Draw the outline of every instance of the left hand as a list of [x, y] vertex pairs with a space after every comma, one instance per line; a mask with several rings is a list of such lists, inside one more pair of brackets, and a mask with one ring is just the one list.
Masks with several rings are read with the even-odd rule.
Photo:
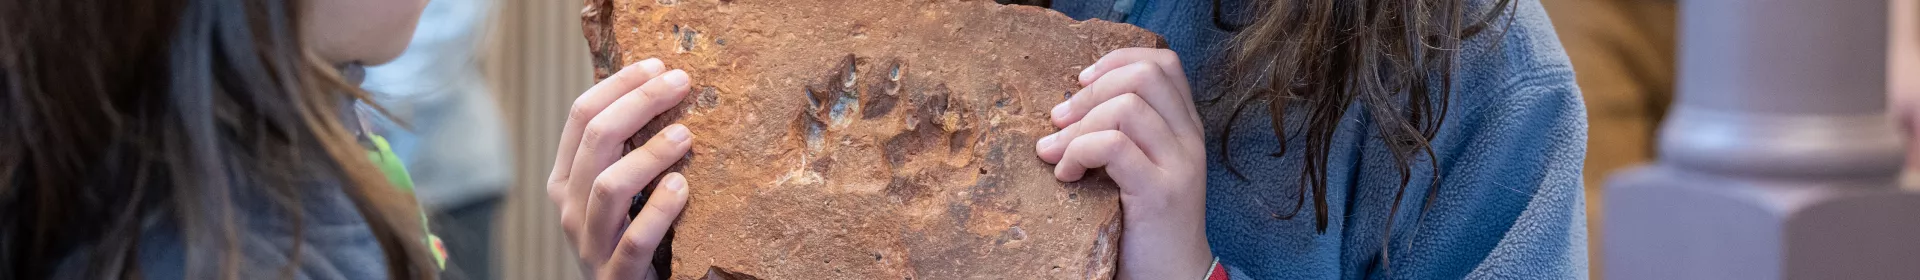
[[[660, 242], [684, 208], [690, 196], [687, 177], [677, 173], [661, 173], [689, 152], [694, 136], [684, 125], [669, 125], [635, 150], [623, 151], [625, 143], [658, 115], [680, 103], [690, 90], [691, 79], [683, 70], [668, 70], [659, 59], [649, 59], [627, 67], [595, 85], [576, 99], [560, 136], [560, 144], [547, 187], [549, 198], [560, 209], [559, 222], [575, 250], [584, 276], [588, 279], [657, 279], [658, 268], [651, 265]], [[656, 178], [658, 183], [637, 216], [629, 216], [633, 197], [640, 194]]]
[[1111, 52], [1082, 72], [1078, 80], [1085, 88], [1052, 110], [1052, 121], [1061, 131], [1041, 139], [1036, 145], [1037, 152], [1044, 161], [1057, 164], [1054, 172], [1057, 179], [1064, 181], [1079, 181], [1090, 168], [1104, 168], [1120, 187], [1124, 219], [1118, 279], [1190, 279], [1203, 277], [1210, 268], [1212, 257], [1205, 234], [1205, 156], [1203, 131], [1179, 60], [1174, 52], [1164, 49], [1129, 48]]

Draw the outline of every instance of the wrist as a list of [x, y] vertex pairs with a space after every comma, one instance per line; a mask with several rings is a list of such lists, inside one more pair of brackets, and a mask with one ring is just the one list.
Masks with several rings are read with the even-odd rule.
[[[1200, 261], [1186, 267], [1196, 268], [1185, 273], [1184, 279], [1193, 279], [1197, 278], [1210, 280], [1214, 279], [1213, 272], [1218, 265], [1219, 267], [1218, 258], [1212, 254], [1203, 237], [1194, 254]], [[1221, 273], [1223, 277], [1225, 273]]]
[[1126, 231], [1123, 235], [1120, 279], [1192, 279], [1205, 276], [1212, 267], [1214, 257], [1208, 244], [1203, 218], [1195, 219], [1154, 219], [1128, 220], [1125, 225]]

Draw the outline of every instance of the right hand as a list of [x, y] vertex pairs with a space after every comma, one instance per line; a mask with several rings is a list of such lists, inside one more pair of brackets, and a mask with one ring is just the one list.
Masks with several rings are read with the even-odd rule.
[[573, 104], [562, 134], [554, 166], [547, 187], [548, 198], [559, 207], [561, 224], [578, 255], [585, 276], [597, 279], [651, 279], [657, 277], [651, 264], [655, 249], [687, 202], [689, 193], [686, 178], [678, 173], [665, 174], [638, 215], [630, 219], [628, 215], [632, 199], [663, 171], [684, 156], [691, 146], [692, 135], [685, 126], [677, 124], [666, 127], [641, 147], [623, 155], [624, 142], [656, 116], [678, 104], [689, 91], [690, 77], [682, 70], [668, 71], [659, 59], [650, 59], [628, 66], [587, 90]]

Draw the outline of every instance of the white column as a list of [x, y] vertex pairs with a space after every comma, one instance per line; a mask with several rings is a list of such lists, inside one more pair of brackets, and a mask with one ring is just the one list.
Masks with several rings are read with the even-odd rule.
[[581, 0], [498, 0], [498, 9], [488, 57], [485, 62], [489, 78], [494, 84], [504, 116], [510, 125], [508, 129], [516, 159], [515, 182], [509, 189], [496, 232], [495, 262], [502, 265], [495, 275], [500, 279], [582, 279], [576, 257], [559, 226], [557, 208], [546, 199], [544, 188], [558, 141], [558, 137], [573, 99], [593, 84], [593, 76], [580, 22]]

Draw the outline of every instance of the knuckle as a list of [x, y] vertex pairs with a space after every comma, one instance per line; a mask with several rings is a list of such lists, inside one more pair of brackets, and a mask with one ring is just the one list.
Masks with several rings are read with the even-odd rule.
[[654, 158], [656, 164], [670, 164], [677, 161], [686, 153], [676, 146], [664, 141], [651, 141], [646, 146], [649, 154]]
[[570, 121], [584, 121], [589, 120], [598, 113], [599, 109], [589, 102], [591, 102], [591, 95], [581, 95], [575, 99], [569, 110], [568, 117]]
[[1089, 118], [1109, 120], [1113, 122], [1121, 122], [1123, 118], [1131, 117], [1138, 114], [1143, 111], [1150, 111], [1146, 104], [1140, 100], [1135, 94], [1129, 93], [1123, 93], [1096, 106], [1088, 112]]
[[677, 211], [670, 212], [662, 208], [669, 206], [660, 201], [650, 199], [646, 205], [642, 209], [640, 215], [670, 219], [677, 217]]
[[626, 80], [643, 69], [636, 63], [632, 64], [629, 64], [619, 69], [597, 84], [609, 84], [621, 82]]
[[1164, 75], [1166, 71], [1160, 64], [1149, 61], [1142, 61], [1129, 66], [1134, 69], [1132, 72], [1137, 81], [1144, 83], [1164, 83], [1166, 79]]
[[1118, 152], [1124, 151], [1125, 146], [1129, 141], [1124, 133], [1116, 130], [1106, 130], [1087, 135], [1089, 142], [1089, 148], [1097, 150], [1103, 155], [1112, 155]]
[[581, 231], [582, 221], [576, 217], [578, 215], [573, 211], [562, 211], [561, 217], [561, 225], [564, 232], [570, 235], [575, 235]]
[[664, 217], [670, 220], [675, 219], [682, 211], [684, 207], [684, 202], [670, 198], [663, 198], [657, 201], [660, 203], [650, 203], [648, 209], [656, 212], [660, 217]]
[[1140, 62], [1134, 62], [1115, 70], [1113, 74], [1116, 74], [1122, 77], [1128, 78], [1129, 81], [1152, 77], [1152, 74], [1158, 74], [1152, 63]]
[[1110, 155], [1120, 155], [1124, 152], [1127, 152], [1131, 145], [1131, 141], [1123, 135], [1117, 135], [1109, 137], [1113, 138], [1106, 147], [1105, 154]]
[[631, 86], [637, 82], [642, 82], [652, 76], [657, 74], [658, 69], [651, 66], [644, 59], [643, 61], [622, 69], [600, 83], [605, 84], [618, 84]]
[[1151, 63], [1141, 62], [1137, 62], [1115, 70], [1110, 74], [1122, 78], [1124, 87], [1130, 92], [1137, 92], [1145, 85], [1164, 82], [1161, 76], [1161, 72]]
[[1161, 59], [1175, 63], [1174, 65], [1178, 65], [1179, 59], [1177, 52], [1170, 49], [1151, 49], [1151, 56], [1155, 58]]
[[1101, 147], [1101, 155], [1114, 156], [1120, 155], [1128, 150], [1130, 141], [1122, 135], [1115, 135], [1111, 134], [1107, 137], [1107, 141], [1102, 141], [1105, 145]]
[[1149, 112], [1153, 110], [1146, 101], [1136, 94], [1128, 93], [1120, 96], [1113, 100], [1115, 104], [1115, 109], [1122, 112], [1139, 113]]
[[1136, 63], [1145, 70], [1150, 70], [1154, 73], [1158, 73], [1164, 70], [1164, 65], [1160, 63], [1167, 58], [1157, 55], [1149, 59], [1141, 61]]
[[1115, 142], [1115, 141], [1124, 137], [1119, 131], [1113, 130], [1104, 130], [1096, 132], [1090, 133], [1084, 136], [1097, 143], [1102, 145]]
[[659, 99], [657, 96], [661, 90], [660, 89], [659, 80], [654, 80], [648, 81], [641, 86], [632, 90], [628, 97], [638, 99], [639, 103], [637, 104], [643, 104], [652, 105], [657, 103]]
[[583, 131], [582, 138], [583, 143], [587, 143], [589, 147], [596, 146], [600, 143], [604, 143], [612, 137], [616, 137], [614, 131], [615, 129], [604, 123], [590, 122]]
[[1102, 145], [1105, 140], [1101, 139], [1101, 132], [1091, 132], [1076, 137], [1067, 144], [1066, 153], [1073, 158], [1084, 157], [1087, 152], [1094, 150], [1093, 147]]
[[627, 185], [613, 176], [602, 174], [599, 179], [595, 180], [591, 187], [592, 191], [592, 197], [599, 197], [603, 198], [624, 193]]
[[[1069, 146], [1067, 153], [1071, 159], [1079, 165], [1090, 168], [1095, 167], [1107, 166], [1107, 163], [1122, 152], [1126, 151], [1127, 143], [1126, 136], [1114, 130], [1105, 130], [1087, 134], [1074, 140]], [[1063, 162], [1068, 161], [1063, 158]]]
[[1125, 57], [1130, 53], [1131, 53], [1133, 48], [1122, 48], [1110, 51], [1103, 55], [1096, 63], [1109, 63], [1109, 61], [1114, 60], [1121, 59]]
[[563, 189], [568, 185], [571, 180], [572, 175], [570, 173], [573, 171], [569, 169], [557, 169], [552, 172], [546, 182], [548, 189]]
[[619, 82], [624, 83], [630, 83], [636, 79], [648, 76], [652, 70], [645, 67], [644, 63], [638, 63], [633, 65], [635, 67], [629, 67], [617, 72], [609, 80], [615, 79]]
[[642, 98], [641, 102], [653, 110], [651, 111], [663, 113], [680, 104], [683, 100], [686, 92], [689, 90], [686, 85], [676, 87], [672, 86], [663, 86], [659, 89], [649, 90], [639, 96]]
[[546, 188], [546, 192], [550, 201], [556, 204], [559, 204], [563, 202], [562, 197], [564, 193], [565, 187], [565, 183], [550, 183]]

